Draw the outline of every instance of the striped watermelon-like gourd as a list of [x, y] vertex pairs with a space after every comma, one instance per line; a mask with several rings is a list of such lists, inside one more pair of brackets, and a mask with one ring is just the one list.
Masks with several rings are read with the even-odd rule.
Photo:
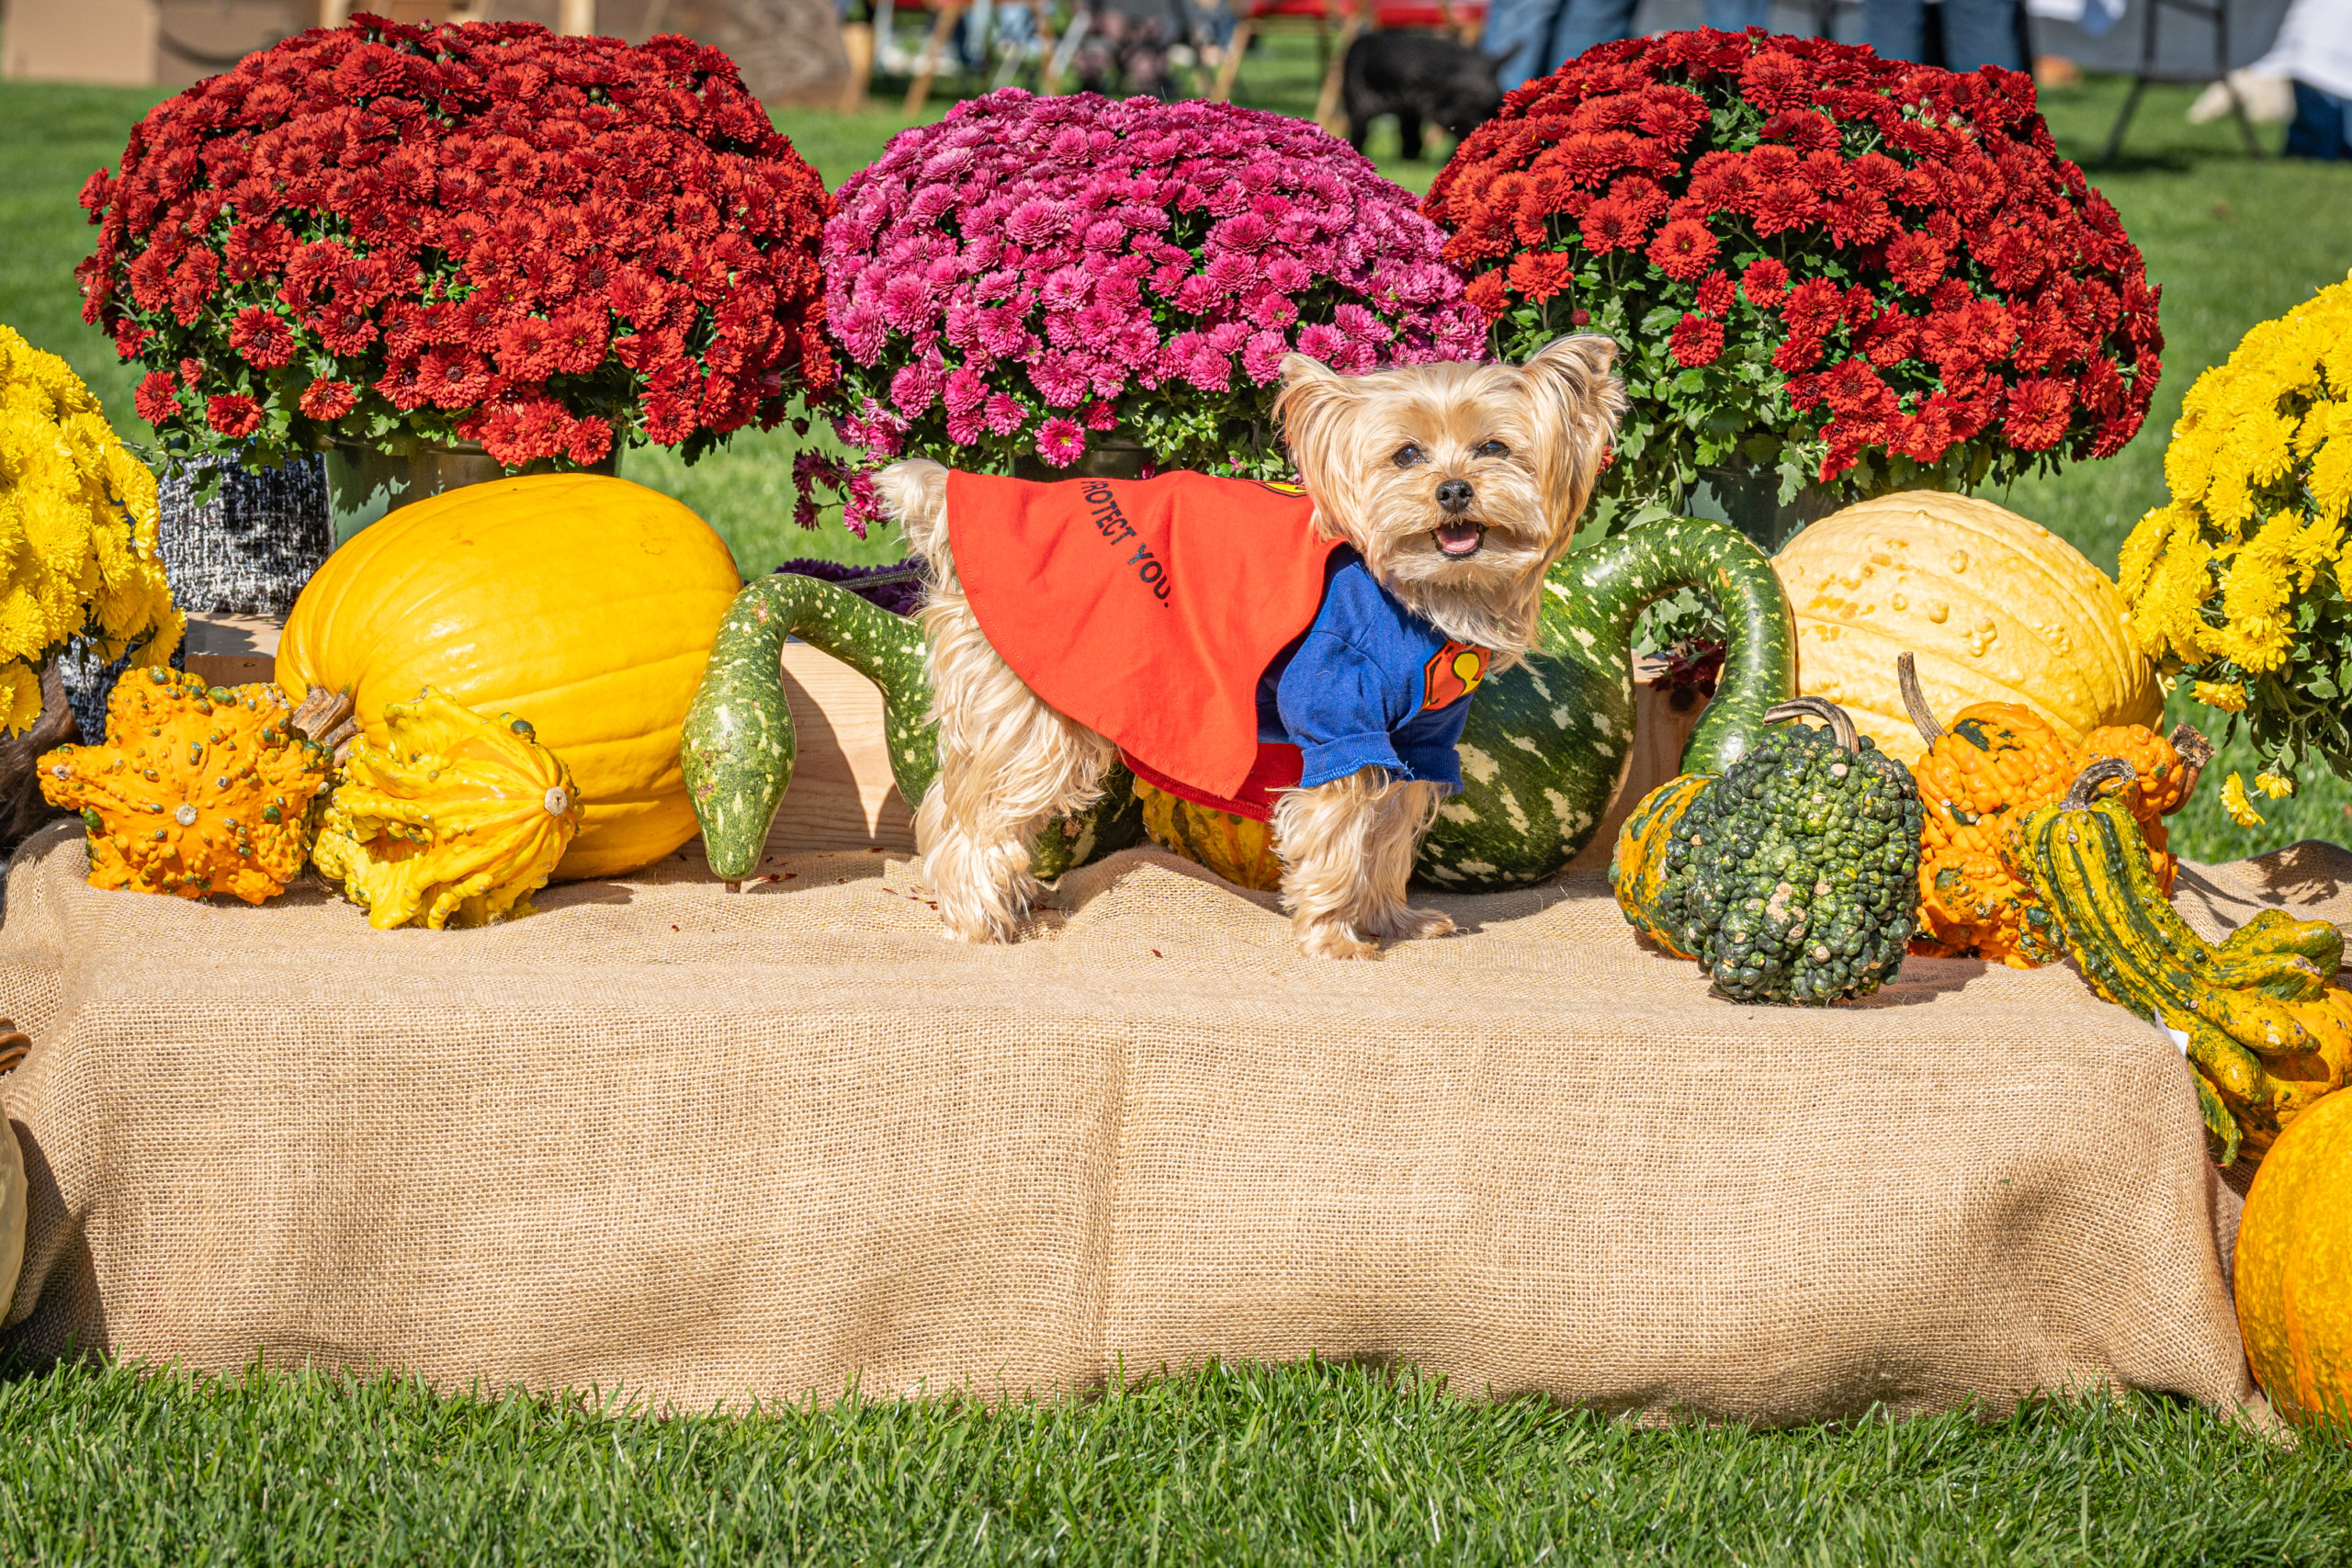
[[1564, 558], [1549, 573], [1541, 627], [1528, 658], [1480, 684], [1459, 747], [1464, 789], [1445, 802], [1420, 852], [1417, 873], [1444, 891], [1489, 891], [1537, 883], [1559, 873], [1589, 842], [1631, 764], [1634, 714], [1632, 644], [1635, 620], [1647, 605], [1685, 587], [1709, 593], [1719, 606], [1730, 634], [1723, 675], [1680, 759], [1682, 773], [1720, 773], [1764, 731], [1763, 712], [1796, 694], [1793, 616], [1770, 559], [1742, 534], [1724, 525], [1683, 516], [1651, 521]]
[[[755, 581], [741, 589], [719, 624], [702, 680], [682, 727], [680, 761], [712, 870], [732, 884], [754, 870], [792, 776], [797, 744], [779, 671], [783, 643], [795, 636], [860, 671], [881, 691], [890, 765], [900, 794], [911, 809], [920, 804], [938, 771], [934, 725], [925, 718], [931, 701], [921, 626], [831, 582], [786, 572]], [[1096, 806], [1075, 817], [1048, 824], [1033, 849], [1032, 872], [1046, 880], [1139, 839], [1143, 823], [1127, 769], [1114, 765]]]

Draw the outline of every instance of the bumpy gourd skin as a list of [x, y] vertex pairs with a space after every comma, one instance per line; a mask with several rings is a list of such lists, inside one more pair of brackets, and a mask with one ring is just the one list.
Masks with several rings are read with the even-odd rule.
[[225, 893], [254, 905], [280, 893], [305, 864], [311, 803], [328, 780], [328, 755], [294, 730], [285, 696], [275, 686], [209, 687], [198, 677], [154, 666], [125, 674], [109, 701], [107, 745], [60, 747], [42, 755], [37, 765], [44, 796], [54, 806], [80, 811], [88, 830], [92, 886], [196, 898]]
[[387, 705], [388, 740], [379, 747], [361, 738], [345, 761], [343, 775], [326, 808], [312, 856], [318, 871], [368, 910], [369, 924], [381, 930], [413, 923], [435, 930], [487, 924], [531, 913], [530, 895], [545, 886], [582, 825], [582, 810], [571, 770], [537, 740], [530, 724], [506, 713], [491, 721], [428, 688], [413, 702]]
[[2023, 705], [1989, 702], [1965, 707], [1912, 768], [1924, 813], [1921, 920], [1934, 951], [1976, 954], [2020, 968], [2052, 963], [2064, 950], [2028, 886], [2008, 874], [1999, 850], [2008, 811], [2058, 798], [2081, 769], [2081, 752], [2065, 738]]
[[1869, 994], [1897, 972], [1916, 923], [1921, 808], [1908, 772], [1864, 737], [1852, 751], [1838, 746], [1832, 730], [1798, 724], [1768, 734], [1687, 807], [1668, 848], [1658, 908], [1676, 945], [1697, 955], [1720, 992], [1735, 1000], [1818, 1005]]

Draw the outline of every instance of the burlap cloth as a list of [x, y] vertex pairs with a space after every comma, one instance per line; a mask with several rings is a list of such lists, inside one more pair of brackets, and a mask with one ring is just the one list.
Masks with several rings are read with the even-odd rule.
[[[1641, 949], [1591, 872], [1522, 895], [1442, 899], [1464, 932], [1352, 966], [1303, 961], [1278, 914], [1151, 851], [1073, 874], [1029, 942], [978, 951], [944, 942], [907, 865], [878, 854], [797, 856], [731, 897], [688, 854], [636, 881], [558, 886], [528, 920], [476, 933], [381, 932], [313, 886], [256, 909], [92, 891], [74, 824], [37, 833], [8, 878], [0, 999], [36, 1042], [3, 1090], [31, 1178], [28, 1250], [6, 1341], [35, 1359], [76, 1348], [223, 1370], [251, 1359], [412, 1369], [434, 1383], [618, 1388], [684, 1406], [843, 1390], [1040, 1393], [1224, 1359], [1340, 1358], [1416, 1364], [1461, 1390], [1781, 1422], [2104, 1384], [2175, 1391], [2229, 1410], [2253, 1398], [2218, 1252], [2233, 1212], [2205, 1159], [2188, 1069], [2164, 1035], [2090, 997], [2073, 972], [1916, 960], [1877, 998], [1826, 1011], [1747, 1008], [1708, 997], [1697, 969]], [[2345, 851], [2316, 844], [2184, 875], [2183, 906], [2211, 931], [2268, 903], [2352, 915]]]

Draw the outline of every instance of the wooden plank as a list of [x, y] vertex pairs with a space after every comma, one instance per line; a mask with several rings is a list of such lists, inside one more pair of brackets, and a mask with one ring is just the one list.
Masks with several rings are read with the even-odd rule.
[[1634, 687], [1635, 722], [1633, 757], [1625, 777], [1612, 799], [1595, 835], [1571, 863], [1571, 869], [1607, 869], [1621, 824], [1645, 794], [1679, 774], [1681, 753], [1706, 705], [1693, 700], [1686, 710], [1676, 711], [1669, 697], [1646, 680], [1637, 678]]
[[184, 661], [187, 671], [203, 678], [209, 684], [223, 686], [276, 682], [276, 651], [283, 623], [269, 617], [200, 614], [189, 615]]
[[783, 684], [794, 722], [797, 750], [793, 778], [766, 843], [767, 856], [806, 851], [865, 849], [911, 854], [915, 849], [912, 815], [899, 795], [889, 769], [880, 691], [863, 676], [809, 645], [796, 641], [786, 644], [782, 662]]

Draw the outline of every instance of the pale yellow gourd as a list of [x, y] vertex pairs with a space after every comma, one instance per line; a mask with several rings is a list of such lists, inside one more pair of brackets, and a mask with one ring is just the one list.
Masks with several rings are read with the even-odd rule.
[[1806, 527], [1772, 561], [1795, 613], [1800, 692], [1838, 705], [1881, 749], [1908, 764], [1919, 761], [1924, 742], [1906, 713], [1895, 673], [1898, 654], [1915, 653], [1919, 683], [1931, 710], [1949, 714], [1985, 701], [2021, 705], [2078, 747], [2099, 727], [2155, 724], [2164, 702], [2153, 665], [2132, 635], [2129, 611], [2114, 583], [2073, 547], [2041, 525], [1984, 500], [1933, 491], [1905, 491], [1862, 502]]

